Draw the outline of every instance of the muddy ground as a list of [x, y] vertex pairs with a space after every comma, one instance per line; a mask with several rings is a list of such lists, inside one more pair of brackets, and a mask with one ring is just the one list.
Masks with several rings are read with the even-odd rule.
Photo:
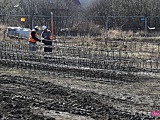
[[[160, 79], [146, 79], [129, 82], [130, 80], [126, 83], [117, 83], [107, 82], [103, 83], [83, 80], [79, 80], [75, 78], [64, 78], [59, 76], [46, 74], [36, 73], [32, 73], [36, 71], [30, 71], [19, 69], [13, 69], [2, 66], [0, 66], [0, 120], [154, 120], [155, 118], [150, 116], [150, 111], [160, 110]], [[0, 36], [3, 37], [3, 33]]]
[[138, 82], [133, 82], [125, 84], [109, 83], [102, 83], [87, 81], [77, 80], [73, 78], [62, 78], [55, 76], [50, 75], [50, 76], [45, 75], [41, 75], [41, 77], [34, 77], [27, 72], [18, 71], [14, 69], [4, 68], [3, 69], [1, 65], [0, 78], [0, 119], [3, 120], [153, 120], [155, 119], [149, 115], [151, 111], [160, 109], [159, 80], [149, 80]]

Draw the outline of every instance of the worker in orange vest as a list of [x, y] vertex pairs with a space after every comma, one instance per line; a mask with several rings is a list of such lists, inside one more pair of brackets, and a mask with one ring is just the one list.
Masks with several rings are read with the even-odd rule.
[[34, 29], [32, 29], [31, 33], [28, 40], [29, 42], [29, 50], [32, 51], [36, 51], [36, 43], [37, 41], [41, 42], [42, 41], [38, 38], [37, 31], [39, 30], [37, 25], [36, 27], [35, 25]]

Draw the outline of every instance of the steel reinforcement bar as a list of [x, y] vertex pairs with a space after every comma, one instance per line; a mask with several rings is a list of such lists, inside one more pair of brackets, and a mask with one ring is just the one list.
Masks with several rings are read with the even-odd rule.
[[140, 58], [135, 56], [123, 55], [121, 54], [130, 54], [130, 52], [126, 50], [127, 51], [121, 50], [111, 50], [104, 48], [105, 49], [100, 48], [96, 48], [91, 46], [80, 46], [66, 45], [61, 42], [54, 44], [53, 49], [53, 53], [44, 53], [41, 49], [45, 46], [43, 45], [38, 45], [38, 51], [34, 52], [32, 52], [28, 51], [28, 44], [11, 42], [2, 42], [0, 46], [0, 63], [5, 66], [12, 67], [28, 69], [30, 70], [49, 71], [53, 73], [56, 72], [61, 72], [62, 74], [66, 74], [69, 76], [77, 76], [88, 79], [94, 78], [95, 79], [107, 80], [109, 79], [121, 81], [133, 81], [138, 78], [138, 79], [143, 76], [143, 77], [147, 75], [146, 74], [150, 75], [146, 77], [159, 77], [160, 70], [159, 67], [159, 61], [154, 59], [153, 60], [144, 58]]

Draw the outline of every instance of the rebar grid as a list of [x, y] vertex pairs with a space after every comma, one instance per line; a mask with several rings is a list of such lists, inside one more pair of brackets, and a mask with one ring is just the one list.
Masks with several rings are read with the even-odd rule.
[[25, 41], [19, 41], [13, 40], [11, 41], [0, 41], [0, 64], [7, 67], [13, 67], [17, 69], [25, 70], [30, 71], [34, 71], [35, 75], [37, 76], [45, 74], [50, 75], [58, 75], [64, 77], [73, 77], [79, 79], [86, 79], [98, 81], [107, 81], [126, 82], [131, 81], [129, 82], [134, 82], [134, 80], [142, 80], [146, 78], [160, 78], [160, 72], [159, 49], [159, 44], [155, 43], [128, 41], [130, 42], [124, 41], [108, 41], [106, 45], [100, 42], [87, 42], [83, 41], [79, 42], [67, 41], [53, 41], [53, 52], [49, 53], [43, 52], [44, 45], [40, 43], [37, 43], [37, 52], [32, 52], [28, 50], [28, 43]]

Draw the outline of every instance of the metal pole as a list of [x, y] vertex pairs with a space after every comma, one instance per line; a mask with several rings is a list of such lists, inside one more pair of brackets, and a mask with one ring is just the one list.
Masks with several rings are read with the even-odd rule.
[[148, 34], [147, 27], [147, 17], [145, 17], [145, 37], [147, 37], [147, 32]]
[[54, 27], [53, 16], [53, 12], [51, 12], [51, 22], [52, 34], [52, 41], [54, 38]]
[[105, 45], [107, 45], [108, 33], [108, 27], [109, 17], [107, 15], [106, 20], [106, 25], [105, 38]]
[[32, 22], [32, 30], [34, 27], [34, 15], [31, 16]]

